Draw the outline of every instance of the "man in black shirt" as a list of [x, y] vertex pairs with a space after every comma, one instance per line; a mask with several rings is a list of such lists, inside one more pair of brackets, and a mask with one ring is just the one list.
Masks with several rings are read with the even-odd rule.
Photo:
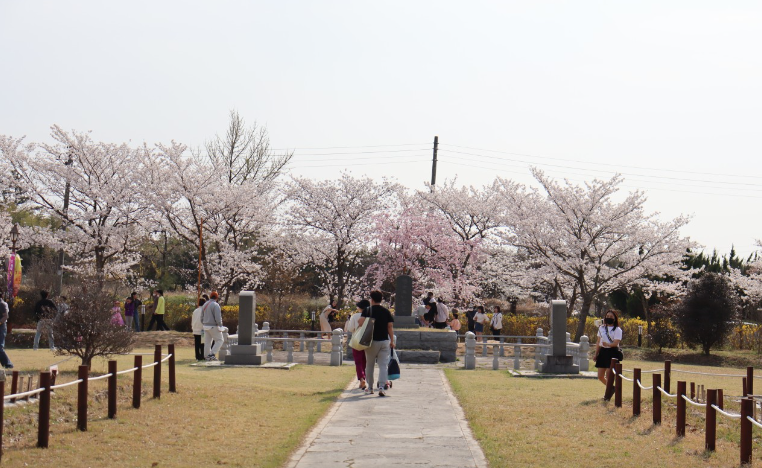
[[477, 309], [476, 305], [471, 310], [466, 313], [467, 321], [467, 325], [468, 331], [473, 333], [475, 328], [475, 321], [474, 319]]
[[380, 305], [383, 298], [381, 291], [374, 291], [370, 293], [371, 306], [363, 312], [358, 324], [362, 326], [367, 317], [371, 317], [375, 320], [373, 332], [373, 341], [370, 347], [365, 350], [366, 358], [366, 377], [367, 387], [365, 391], [368, 394], [373, 394], [374, 368], [377, 360], [379, 369], [378, 392], [379, 396], [383, 397], [390, 386], [388, 379], [388, 366], [391, 350], [394, 346], [394, 333], [393, 326], [394, 318], [388, 309]]
[[40, 293], [41, 299], [35, 304], [34, 311], [35, 317], [38, 323], [36, 333], [34, 340], [33, 349], [36, 350], [39, 348], [39, 343], [41, 335], [44, 330], [47, 330], [48, 334], [49, 346], [51, 350], [55, 349], [53, 340], [52, 321], [55, 317], [57, 310], [55, 303], [48, 298], [48, 292], [43, 289]]

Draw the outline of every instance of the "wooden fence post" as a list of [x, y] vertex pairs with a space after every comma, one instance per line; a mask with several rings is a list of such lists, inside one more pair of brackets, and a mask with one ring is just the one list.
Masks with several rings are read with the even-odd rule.
[[138, 409], [140, 408], [141, 401], [142, 379], [142, 356], [137, 354], [134, 358], [134, 367], [138, 368], [134, 371], [133, 394], [133, 399], [132, 404], [133, 408]]
[[3, 446], [3, 442], [2, 438], [4, 427], [4, 405], [5, 387], [5, 383], [6, 377], [5, 372], [0, 372], [0, 460], [2, 460]]
[[747, 379], [748, 378], [744, 377], [742, 379], [742, 393], [743, 397], [747, 397], [749, 394], [747, 384]]
[[622, 373], [622, 367], [621, 363], [617, 362], [616, 367], [617, 374], [616, 378], [615, 391], [615, 407], [620, 408], [622, 407], [622, 388], [623, 384]]
[[754, 369], [752, 366], [748, 366], [750, 367], [747, 367], [747, 390], [749, 395], [754, 395], [753, 384], [753, 379]]
[[161, 390], [160, 391], [161, 371], [161, 345], [155, 345], [154, 360], [156, 364], [153, 368], [154, 368], [154, 379], [153, 398], [160, 398]]
[[696, 389], [695, 384], [694, 382], [690, 382], [690, 398], [695, 401], [695, 393]]
[[671, 361], [669, 360], [665, 360], [664, 366], [664, 382], [663, 389], [668, 393], [670, 393], [671, 373]]
[[174, 344], [168, 344], [168, 352], [170, 355], [168, 362], [169, 362], [168, 370], [169, 374], [169, 392], [173, 393], [177, 392], [176, 388], [175, 365], [175, 348]]
[[37, 447], [42, 448], [48, 448], [49, 442], [50, 405], [51, 372], [47, 371], [40, 372], [39, 383], [39, 388], [44, 388], [43, 392], [39, 394], [39, 407], [38, 430], [38, 438]]
[[657, 425], [661, 425], [661, 393], [658, 387], [661, 387], [661, 375], [657, 373], [652, 374], [653, 380], [653, 424]]
[[749, 398], [744, 398], [741, 402], [741, 419], [740, 423], [741, 427], [740, 454], [741, 464], [750, 464], [752, 461], [752, 422], [748, 419], [752, 414], [752, 408], [754, 404], [753, 399]]
[[111, 359], [108, 363], [108, 373], [111, 374], [108, 378], [108, 419], [115, 419], [117, 411], [117, 361]]
[[77, 429], [83, 431], [87, 431], [88, 394], [88, 386], [89, 370], [88, 366], [80, 365], [78, 371], [78, 380], [82, 380], [78, 385], [77, 414]]
[[[11, 392], [11, 396], [12, 395], [16, 393], [18, 389], [19, 371], [15, 370], [12, 373]], [[11, 404], [17, 400], [14, 398], [10, 400]]]
[[679, 437], [685, 437], [686, 415], [686, 402], [683, 398], [683, 396], [686, 396], [686, 381], [677, 381], [677, 404], [676, 427], [676, 435]]
[[721, 389], [717, 389], [717, 405], [720, 409], [724, 409], [724, 390], [720, 388]]
[[711, 451], [715, 451], [716, 447], [716, 411], [711, 405], [716, 405], [717, 395], [717, 389], [707, 389], [706, 406], [706, 415], [705, 419], [706, 423], [705, 434], [705, 449]]
[[640, 416], [641, 406], [641, 389], [639, 385], [641, 377], [641, 369], [635, 367], [633, 374], [633, 416]]

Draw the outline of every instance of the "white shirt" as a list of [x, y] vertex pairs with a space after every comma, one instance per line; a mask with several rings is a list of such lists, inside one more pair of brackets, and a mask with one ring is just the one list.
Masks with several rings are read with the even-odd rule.
[[442, 323], [446, 322], [449, 317], [449, 311], [446, 305], [438, 302], [436, 305], [437, 309], [437, 313], [434, 321], [438, 323]]
[[203, 307], [198, 307], [193, 311], [192, 316], [192, 331], [194, 335], [203, 335], [203, 325], [201, 321]]
[[353, 333], [359, 328], [359, 318], [360, 318], [362, 314], [361, 312], [357, 312], [352, 315], [346, 323], [345, 327], [346, 329], [345, 331]]
[[502, 328], [503, 317], [502, 313], [498, 312], [493, 315], [491, 322], [491, 327], [497, 330], [501, 330]]
[[[598, 335], [601, 339], [601, 344], [605, 343], [610, 345], [613, 344], [613, 341], [622, 340], [623, 333], [621, 327], [618, 327], [614, 330], [612, 326], [603, 325], [599, 326]], [[607, 337], [606, 328], [608, 328], [608, 334], [611, 338], [611, 342]]]
[[483, 324], [486, 319], [488, 318], [485, 314], [481, 312], [477, 312], [475, 316], [474, 317], [474, 321], [477, 323]]

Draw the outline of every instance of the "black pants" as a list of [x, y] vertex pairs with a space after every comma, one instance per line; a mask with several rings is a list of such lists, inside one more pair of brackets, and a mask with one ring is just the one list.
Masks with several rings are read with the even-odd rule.
[[445, 329], [447, 325], [446, 322], [434, 322], [433, 324], [433, 328], [438, 329]]
[[164, 321], [164, 314], [153, 314], [146, 331], [150, 331], [155, 322], [156, 324], [156, 331], [169, 331], [169, 328]]
[[204, 356], [203, 354], [204, 350], [204, 346], [201, 341], [202, 335], [194, 335], [195, 354], [196, 360], [204, 360]]

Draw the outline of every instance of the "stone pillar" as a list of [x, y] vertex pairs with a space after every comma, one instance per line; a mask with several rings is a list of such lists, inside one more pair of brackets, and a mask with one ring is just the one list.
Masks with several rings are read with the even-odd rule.
[[560, 300], [554, 300], [551, 304], [551, 327], [552, 337], [551, 341], [552, 347], [551, 353], [545, 357], [545, 361], [541, 366], [541, 372], [547, 373], [566, 374], [579, 374], [579, 366], [573, 364], [573, 356], [567, 354], [566, 327], [567, 320], [566, 313], [566, 301]]
[[332, 331], [331, 346], [332, 344], [330, 363], [331, 366], [340, 366], [342, 361], [342, 343], [343, 331], [340, 329], [336, 329]]
[[238, 335], [238, 345], [252, 345], [253, 331], [253, 327], [255, 323], [255, 309], [256, 295], [254, 291], [242, 291], [239, 296], [239, 312]]
[[470, 370], [475, 369], [476, 365], [475, 353], [476, 349], [476, 335], [472, 332], [467, 332], [465, 336], [465, 346], [466, 350], [465, 359], [465, 369]]
[[420, 328], [415, 323], [414, 317], [412, 315], [413, 300], [412, 295], [413, 282], [411, 277], [403, 274], [396, 278], [395, 309], [394, 313], [395, 322], [394, 324], [395, 328], [407, 329], [408, 328]]
[[579, 355], [579, 367], [580, 371], [589, 371], [589, 348], [590, 350], [589, 338], [585, 335], [583, 335], [580, 340]]

